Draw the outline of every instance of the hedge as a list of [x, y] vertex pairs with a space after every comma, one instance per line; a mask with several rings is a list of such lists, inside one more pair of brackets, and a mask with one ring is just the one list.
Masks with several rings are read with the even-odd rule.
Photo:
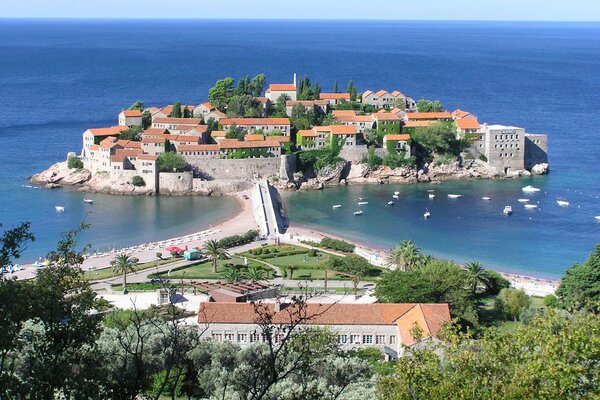
[[324, 237], [320, 242], [321, 246], [329, 249], [336, 250], [343, 252], [352, 253], [355, 249], [355, 245], [342, 240], [332, 239], [333, 238]]
[[234, 235], [225, 237], [219, 240], [218, 244], [222, 247], [228, 248], [237, 246], [249, 243], [255, 240], [259, 235], [258, 231], [254, 230], [248, 230], [245, 234], [241, 235]]

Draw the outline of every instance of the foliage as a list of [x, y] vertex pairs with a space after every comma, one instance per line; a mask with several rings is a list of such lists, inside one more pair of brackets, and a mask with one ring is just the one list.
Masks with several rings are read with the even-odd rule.
[[548, 308], [553, 308], [558, 306], [559, 304], [558, 299], [555, 295], [551, 294], [544, 296], [543, 301], [544, 306], [545, 306]]
[[147, 129], [151, 126], [152, 122], [152, 116], [150, 111], [147, 110], [142, 113], [142, 127], [143, 129]]
[[228, 103], [227, 110], [227, 116], [231, 118], [245, 118], [260, 117], [263, 115], [263, 111], [262, 104], [254, 97], [251, 95], [245, 94], [234, 98]]
[[[237, 283], [241, 281], [246, 278], [246, 275], [244, 271], [236, 266], [232, 266], [227, 268], [226, 269], [222, 274], [222, 275], [228, 282], [233, 283]], [[212, 271], [215, 272], [217, 271]]]
[[[248, 76], [240, 79], [235, 87], [234, 78], [228, 77], [217, 81], [215, 85], [209, 89], [209, 94], [208, 99], [211, 104], [222, 111], [229, 105], [233, 105], [236, 109], [232, 114], [243, 116], [255, 113], [255, 103], [247, 101], [247, 98], [250, 97], [254, 98], [260, 96], [266, 82], [266, 78], [264, 74], [258, 74], [252, 79]], [[241, 97], [246, 97], [240, 103], [235, 101]], [[262, 115], [262, 107], [260, 107], [260, 115]]]
[[509, 288], [505, 288], [500, 291], [495, 301], [495, 305], [496, 309], [504, 314], [506, 318], [512, 318], [516, 320], [523, 310], [529, 307], [531, 301], [528, 295], [521, 289]]
[[69, 157], [68, 160], [67, 165], [69, 169], [82, 169], [84, 166], [82, 160], [77, 157]]
[[347, 92], [350, 94], [350, 99], [352, 102], [356, 101], [356, 100], [358, 96], [356, 88], [354, 85], [352, 80], [350, 80], [348, 84]]
[[499, 273], [496, 271], [487, 269], [486, 272], [486, 280], [482, 283], [486, 286], [485, 294], [493, 296], [497, 295], [502, 289], [510, 287], [510, 282], [506, 279]]
[[228, 248], [238, 246], [249, 243], [255, 240], [258, 236], [258, 231], [254, 230], [250, 230], [242, 235], [236, 235], [228, 236], [224, 237], [219, 240], [219, 245], [225, 248]]
[[403, 271], [409, 271], [421, 265], [424, 257], [421, 249], [417, 247], [413, 241], [409, 240], [403, 240], [389, 252], [386, 262], [389, 267], [394, 268], [398, 268]]
[[114, 273], [118, 275], [122, 275], [123, 279], [123, 289], [125, 293], [127, 290], [127, 286], [126, 277], [129, 272], [135, 272], [138, 259], [134, 258], [129, 254], [121, 253], [111, 260], [111, 265]]
[[179, 154], [172, 152], [166, 152], [161, 154], [160, 154], [157, 161], [160, 172], [181, 172], [185, 171], [187, 167], [187, 163], [183, 157]]
[[375, 153], [375, 147], [371, 145], [368, 149], [367, 156], [367, 163], [369, 167], [369, 168], [373, 169], [383, 164], [383, 159], [377, 155]]
[[129, 110], [136, 110], [143, 111], [145, 107], [144, 108], [144, 103], [140, 100], [136, 100], [129, 108]]
[[488, 331], [475, 342], [468, 335], [449, 334], [450, 341], [441, 352], [435, 349], [409, 350], [409, 357], [403, 357], [397, 361], [394, 375], [383, 378], [378, 385], [378, 398], [385, 400], [444, 399], [538, 399], [542, 400], [565, 399], [591, 399], [600, 397], [600, 365], [597, 361], [600, 347], [600, 317], [596, 314], [577, 314], [571, 317], [550, 310], [547, 315], [539, 316], [530, 323], [509, 332]]
[[314, 87], [311, 88], [311, 83], [309, 77], [305, 75], [298, 83], [297, 92], [297, 100], [315, 100], [319, 98], [320, 88], [319, 84], [315, 81]]
[[311, 128], [313, 126], [320, 124], [319, 117], [314, 111], [314, 109], [309, 109], [301, 104], [295, 104], [292, 108], [290, 118], [291, 125], [297, 130], [303, 130]]
[[209, 89], [209, 93], [208, 98], [209, 102], [215, 107], [222, 110], [231, 100], [234, 94], [234, 78], [229, 77], [216, 81], [216, 85]]
[[597, 244], [594, 250], [583, 264], [575, 264], [567, 270], [561, 280], [561, 284], [557, 290], [556, 294], [562, 307], [569, 309], [589, 309], [597, 311], [600, 309], [600, 244]]
[[404, 150], [399, 153], [390, 153], [386, 154], [383, 158], [383, 165], [387, 166], [391, 168], [397, 168], [409, 165], [415, 165], [415, 158], [413, 157], [406, 158]]
[[175, 102], [173, 105], [172, 111], [170, 117], [177, 118], [182, 118], [183, 114], [182, 115], [181, 103], [179, 102]]
[[220, 259], [226, 259], [230, 258], [230, 254], [226, 251], [224, 246], [219, 241], [215, 240], [210, 240], [205, 243], [204, 250], [205, 253], [212, 262], [212, 272], [215, 273], [217, 272], [217, 261]]
[[460, 143], [456, 140], [454, 131], [450, 123], [438, 122], [426, 127], [420, 127], [414, 128], [411, 138], [416, 145], [417, 151], [421, 156], [423, 158], [429, 157], [435, 153], [443, 154], [448, 153], [457, 155], [460, 149]]
[[141, 187], [146, 185], [145, 181], [144, 180], [141, 176], [137, 175], [136, 175], [132, 177], [131, 182], [132, 185], [137, 187]]
[[317, 171], [329, 166], [334, 166], [345, 160], [338, 156], [339, 153], [330, 147], [327, 147], [322, 149], [309, 150], [305, 150], [299, 153], [299, 161], [298, 166], [300, 170], [305, 172], [312, 168], [313, 168]]
[[339, 92], [338, 83], [336, 79], [333, 84], [333, 93], [337, 93]]
[[323, 247], [334, 250], [350, 253], [354, 252], [355, 246], [354, 244], [341, 240], [329, 238], [330, 237], [325, 237], [321, 239], [320, 244]]
[[139, 126], [132, 126], [127, 129], [120, 132], [119, 135], [119, 139], [124, 140], [128, 140], [139, 141], [141, 138], [140, 133], [143, 127]]
[[417, 108], [418, 112], [440, 112], [444, 110], [442, 103], [438, 100], [433, 101], [422, 98], [417, 102]]

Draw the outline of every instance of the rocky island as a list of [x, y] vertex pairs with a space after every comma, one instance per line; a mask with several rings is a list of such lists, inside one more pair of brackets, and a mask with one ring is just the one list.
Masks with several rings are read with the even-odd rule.
[[462, 110], [446, 111], [440, 102], [423, 99], [416, 101], [399, 91], [367, 90], [359, 94], [351, 80], [343, 93], [335, 83], [333, 92], [322, 92], [318, 83], [312, 84], [307, 76], [290, 84], [270, 84], [263, 93], [267, 78], [261, 74], [251, 79], [247, 77], [236, 82], [231, 78], [220, 79], [209, 92], [208, 101], [197, 105], [184, 105], [179, 102], [161, 108], [146, 107], [140, 100], [119, 113], [117, 126], [87, 129], [83, 134], [81, 154], [69, 153], [67, 159], [30, 178], [32, 183], [50, 188], [72, 187], [79, 191], [134, 195], [223, 195], [248, 189], [256, 179], [269, 179], [277, 188], [289, 190], [321, 189], [330, 185], [436, 182], [444, 180], [508, 178], [548, 173], [546, 135], [526, 133], [524, 128], [483, 123], [473, 114]]

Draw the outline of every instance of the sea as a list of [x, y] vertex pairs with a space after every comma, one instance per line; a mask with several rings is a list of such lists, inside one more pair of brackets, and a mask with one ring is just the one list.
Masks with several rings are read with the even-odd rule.
[[[291, 82], [293, 73], [318, 81], [324, 91], [332, 90], [334, 79], [343, 89], [351, 79], [359, 90], [378, 89], [399, 90], [415, 98], [439, 99], [448, 109], [460, 108], [476, 114], [480, 121], [521, 126], [531, 132], [549, 134], [551, 172], [548, 176], [506, 181], [449, 182], [434, 186], [354, 186], [285, 195], [291, 222], [362, 241], [375, 247], [388, 248], [403, 239], [411, 239], [426, 252], [459, 261], [476, 260], [499, 270], [555, 278], [573, 263], [582, 262], [600, 239], [600, 226], [593, 217], [600, 214], [600, 23], [453, 22], [252, 20], [0, 20], [0, 221], [5, 229], [27, 220], [38, 239], [27, 248], [23, 259], [34, 259], [51, 249], [64, 232], [87, 220], [92, 226], [80, 238], [98, 249], [164, 238], [207, 228], [237, 211], [237, 202], [226, 198], [179, 197], [125, 197], [94, 195], [95, 206], [83, 204], [83, 194], [63, 189], [50, 190], [28, 187], [27, 177], [66, 157], [67, 152], [81, 150], [81, 134], [86, 128], [116, 125], [118, 112], [138, 99], [157, 107], [177, 101], [194, 104], [206, 101], [208, 91], [217, 79], [266, 73], [269, 83]], [[526, 212], [516, 199], [523, 196], [519, 188], [531, 184], [543, 190], [531, 198], [540, 202], [540, 211]], [[353, 217], [358, 196], [368, 198], [362, 217]], [[402, 193], [394, 208], [384, 206], [396, 189]], [[516, 211], [509, 217], [502, 216], [502, 207], [511, 203]], [[571, 201], [568, 209], [556, 206], [557, 197]], [[456, 192], [464, 197], [451, 201], [445, 195]], [[421, 216], [427, 207], [433, 216], [425, 222]], [[426, 195], [430, 188], [438, 193], [432, 202]], [[57, 215], [54, 206], [65, 205], [65, 212]], [[330, 207], [336, 202], [344, 205], [336, 211]], [[489, 202], [480, 201], [483, 195], [491, 197]]]

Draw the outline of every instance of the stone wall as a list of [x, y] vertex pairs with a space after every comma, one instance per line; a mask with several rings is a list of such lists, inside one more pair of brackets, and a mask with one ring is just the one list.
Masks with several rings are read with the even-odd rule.
[[341, 150], [339, 156], [348, 161], [355, 163], [360, 163], [367, 156], [368, 148], [366, 145], [358, 145], [354, 146], [344, 146]]
[[282, 179], [287, 179], [293, 182], [293, 176], [296, 170], [297, 158], [295, 154], [287, 154], [281, 156], [279, 176]]
[[547, 147], [548, 146], [547, 139], [547, 135], [539, 134], [526, 134], [525, 139], [525, 168], [530, 169], [537, 164], [546, 163], [548, 162]]
[[224, 179], [214, 180], [204, 180], [197, 178], [193, 178], [193, 192], [198, 194], [211, 195], [219, 195], [228, 194], [246, 191], [252, 188], [253, 184], [251, 181], [247, 180]]
[[265, 179], [270, 176], [279, 174], [281, 165], [281, 157], [258, 158], [246, 159], [211, 159], [201, 158], [195, 159], [194, 156], [186, 156], [186, 161], [193, 167], [195, 176], [206, 180], [219, 179], [227, 179], [248, 180]]
[[159, 193], [167, 195], [174, 194], [183, 194], [190, 193], [193, 189], [193, 176], [191, 172], [169, 173], [161, 172], [159, 175]]

